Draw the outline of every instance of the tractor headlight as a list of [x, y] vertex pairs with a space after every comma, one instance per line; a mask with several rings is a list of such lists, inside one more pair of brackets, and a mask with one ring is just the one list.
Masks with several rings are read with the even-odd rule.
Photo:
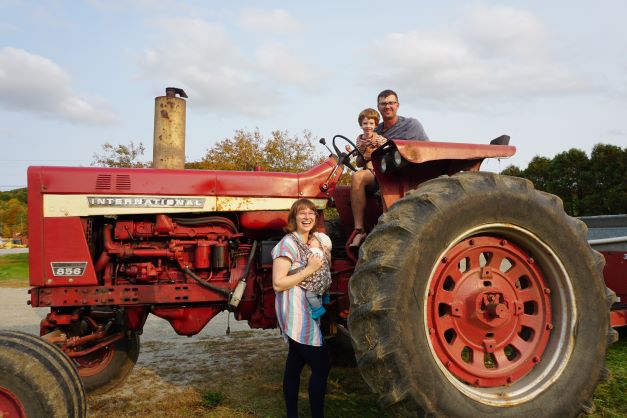
[[403, 160], [402, 156], [399, 151], [400, 150], [396, 150], [393, 155], [393, 158], [394, 164], [397, 168], [402, 166], [401, 165], [403, 164]]
[[388, 168], [388, 156], [386, 155], [384, 155], [381, 160], [380, 163], [380, 169], [382, 173], [386, 173], [386, 172]]

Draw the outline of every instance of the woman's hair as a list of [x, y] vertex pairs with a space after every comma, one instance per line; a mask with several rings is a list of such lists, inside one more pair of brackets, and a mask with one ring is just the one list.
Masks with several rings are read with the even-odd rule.
[[[288, 223], [284, 230], [289, 233], [293, 232], [297, 230], [296, 216], [299, 211], [303, 209], [309, 209], [316, 212], [316, 220], [317, 218], [317, 209], [314, 203], [310, 199], [301, 198], [294, 202], [290, 209], [288, 216]], [[314, 225], [310, 232], [317, 232], [317, 222], [314, 222]]]
[[368, 108], [362, 111], [361, 111], [358, 117], [358, 122], [361, 127], [361, 125], [363, 120], [366, 119], [374, 119], [375, 121], [375, 125], [379, 125], [379, 114], [377, 110], [370, 108]]

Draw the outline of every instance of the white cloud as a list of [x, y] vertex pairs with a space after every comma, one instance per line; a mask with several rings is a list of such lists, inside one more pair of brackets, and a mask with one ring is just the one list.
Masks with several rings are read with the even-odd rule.
[[282, 34], [293, 32], [301, 31], [305, 28], [304, 24], [289, 14], [286, 10], [280, 9], [270, 10], [244, 9], [239, 17], [238, 21], [241, 26], [246, 29], [267, 33]]
[[616, 128], [606, 131], [606, 135], [612, 137], [625, 137], [627, 136], [627, 132], [624, 132], [626, 131], [619, 129]]
[[68, 121], [74, 123], [110, 123], [113, 119], [113, 115], [109, 112], [98, 108], [87, 100], [78, 96], [72, 90], [70, 77], [54, 62], [44, 57], [19, 49], [11, 47], [0, 48], [0, 105], [10, 110], [25, 111], [33, 113], [49, 118]]
[[284, 45], [276, 43], [266, 43], [257, 49], [256, 54], [257, 63], [262, 70], [265, 71], [269, 78], [273, 78], [282, 83], [288, 83], [309, 91], [316, 90], [319, 86], [321, 80], [325, 75], [325, 73], [305, 61], [300, 57], [288, 50]]
[[317, 84], [318, 76], [310, 67], [280, 44], [267, 44], [258, 49], [254, 56], [246, 55], [245, 49], [251, 46], [237, 44], [228, 34], [222, 24], [213, 23], [198, 19], [177, 18], [154, 21], [154, 26], [163, 31], [159, 39], [141, 54], [140, 61], [144, 77], [157, 81], [159, 85], [168, 84], [183, 87], [197, 105], [206, 107], [213, 112], [228, 114], [240, 114], [250, 116], [269, 116], [280, 99], [276, 82], [289, 83], [305, 89]]
[[[116, 11], [133, 9], [154, 11], [155, 10], [172, 10], [172, 0], [85, 0], [86, 3], [100, 10], [109, 11]], [[187, 5], [183, 2], [178, 2], [176, 6], [178, 11]]]
[[259, 80], [251, 69], [251, 64], [241, 54], [237, 46], [229, 38], [222, 25], [209, 23], [199, 19], [162, 19], [153, 22], [157, 28], [162, 28], [166, 33], [141, 55], [140, 62], [145, 77], [157, 81], [159, 85], [175, 85], [184, 89], [197, 105], [207, 107], [213, 112], [242, 114], [252, 116], [260, 116], [267, 115], [276, 98], [275, 94]]
[[510, 101], [515, 99], [558, 96], [589, 92], [598, 87], [595, 83], [550, 56], [550, 32], [532, 13], [504, 7], [476, 7], [467, 12], [461, 31], [452, 34], [447, 27], [442, 33], [413, 32], [389, 34], [386, 38], [373, 44], [368, 72], [371, 81], [384, 86], [393, 86], [404, 92], [403, 96], [412, 96], [424, 101], [460, 108], [472, 108], [482, 102], [494, 104]]
[[551, 35], [549, 30], [536, 16], [526, 11], [500, 6], [490, 7], [478, 6], [468, 10], [466, 26], [462, 34], [467, 42], [474, 48], [479, 49], [482, 55], [500, 57], [510, 55], [517, 57], [528, 57], [532, 59], [546, 53], [546, 44], [550, 39]]

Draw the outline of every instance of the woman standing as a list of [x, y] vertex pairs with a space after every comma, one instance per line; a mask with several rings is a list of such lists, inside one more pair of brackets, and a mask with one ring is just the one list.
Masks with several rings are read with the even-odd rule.
[[298, 417], [297, 405], [301, 371], [306, 363], [311, 369], [308, 392], [312, 418], [324, 417], [324, 400], [330, 365], [327, 349], [323, 344], [323, 337], [318, 322], [312, 318], [311, 307], [307, 300], [305, 292], [298, 284], [321, 268], [324, 262], [320, 256], [303, 250], [303, 247], [310, 246], [315, 238], [317, 212], [314, 203], [307, 199], [299, 199], [292, 206], [288, 216], [287, 235], [272, 249], [273, 265], [273, 287], [276, 293], [275, 304], [279, 328], [289, 346], [283, 382], [283, 390], [288, 418]]

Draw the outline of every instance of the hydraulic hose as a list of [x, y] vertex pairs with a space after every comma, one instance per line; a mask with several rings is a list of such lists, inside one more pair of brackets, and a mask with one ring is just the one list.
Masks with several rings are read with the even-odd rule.
[[203, 280], [199, 277], [187, 267], [183, 269], [186, 274], [197, 282], [202, 286], [209, 289], [227, 296], [229, 298], [232, 292], [228, 289], [213, 285]]
[[204, 287], [227, 296], [229, 305], [233, 307], [237, 307], [240, 301], [246, 286], [246, 280], [250, 270], [258, 244], [258, 241], [254, 240], [247, 262], [244, 274], [237, 284], [236, 287], [233, 291], [213, 285], [203, 280], [187, 267], [186, 266], [183, 270], [186, 274]]

